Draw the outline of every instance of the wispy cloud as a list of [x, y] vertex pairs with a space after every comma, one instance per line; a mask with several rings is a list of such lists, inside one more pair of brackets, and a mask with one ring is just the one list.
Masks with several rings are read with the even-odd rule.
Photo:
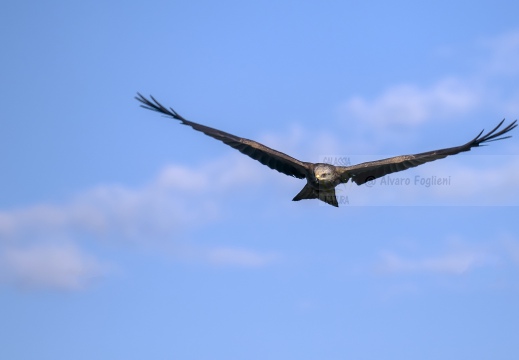
[[[178, 238], [178, 234], [189, 227], [197, 227], [218, 218], [222, 211], [219, 201], [240, 188], [245, 192], [248, 184], [259, 184], [263, 178], [261, 166], [237, 153], [196, 168], [173, 165], [166, 166], [147, 184], [134, 188], [115, 184], [98, 186], [81, 192], [67, 202], [59, 204], [40, 204], [12, 210], [0, 211], [0, 277], [4, 282], [27, 288], [43, 288], [73, 290], [82, 289], [89, 285], [92, 279], [107, 275], [106, 267], [92, 255], [87, 255], [78, 245], [87, 239], [113, 240], [118, 243], [135, 242], [142, 244], [164, 243]], [[249, 267], [260, 267], [271, 263], [276, 256], [246, 249], [220, 248], [209, 249], [193, 247], [186, 253], [210, 264]]]
[[81, 290], [88, 286], [91, 282], [105, 274], [108, 270], [108, 266], [101, 263], [93, 257], [86, 254], [73, 245], [36, 245], [5, 249], [0, 255], [0, 280], [24, 289], [42, 288], [73, 291]]
[[[489, 155], [476, 155], [443, 164], [442, 173], [448, 174], [451, 179], [449, 186], [439, 187], [434, 187], [434, 196], [441, 200], [451, 200], [453, 204], [464, 205], [519, 205], [519, 188], [517, 185], [519, 182], [519, 157], [511, 155], [507, 156]], [[425, 168], [422, 174], [425, 177], [432, 177], [435, 172], [434, 168]], [[440, 168], [437, 166], [436, 171]], [[470, 161], [470, 165], [466, 163]]]
[[375, 263], [374, 269], [380, 274], [436, 274], [457, 275], [466, 274], [479, 268], [492, 268], [506, 271], [515, 268], [519, 265], [519, 243], [514, 236], [501, 234], [492, 239], [478, 239], [471, 238], [470, 241], [465, 241], [456, 236], [451, 236], [439, 241], [436, 246], [444, 250], [435, 250], [435, 254], [431, 254], [429, 249], [424, 249], [425, 245], [418, 242], [406, 242], [404, 248], [381, 251]]
[[368, 100], [360, 96], [355, 96], [345, 101], [340, 107], [344, 118], [353, 118], [358, 121], [367, 123], [373, 126], [384, 127], [398, 125], [417, 125], [435, 118], [463, 114], [474, 109], [478, 106], [481, 95], [479, 91], [462, 80], [453, 78], [444, 78], [428, 87], [421, 87], [411, 84], [403, 84], [392, 86], [376, 98]]
[[64, 204], [41, 204], [13, 210], [0, 212], [0, 238], [5, 242], [15, 242], [21, 238], [27, 239], [32, 237], [51, 238], [64, 233], [70, 235], [80, 232], [98, 236], [111, 236], [135, 240], [143, 238], [148, 241], [150, 236], [167, 235], [194, 224], [198, 226], [217, 217], [220, 211], [217, 202], [222, 196], [231, 192], [237, 187], [261, 181], [262, 176], [258, 166], [254, 167], [253, 161], [246, 162], [239, 157], [220, 160], [195, 169], [172, 165], [167, 166], [149, 183], [137, 189], [119, 185], [105, 185], [86, 190]]
[[280, 134], [270, 134], [261, 136], [258, 141], [270, 147], [288, 154], [288, 155], [303, 161], [315, 162], [320, 161], [319, 156], [325, 154], [336, 153], [340, 148], [340, 139], [332, 133], [325, 130], [313, 132], [301, 126], [293, 124], [289, 129], [288, 132]]
[[424, 272], [438, 273], [461, 274], [469, 271], [484, 264], [489, 261], [489, 257], [485, 254], [472, 251], [463, 251], [461, 252], [448, 253], [434, 257], [426, 257], [418, 259], [405, 258], [395, 253], [389, 252], [383, 253], [377, 269], [384, 273], [401, 273]]
[[516, 60], [519, 55], [519, 31], [514, 31], [494, 37], [482, 39], [466, 51], [472, 51], [480, 63], [465, 75], [454, 77], [448, 74], [427, 85], [408, 83], [397, 83], [381, 91], [378, 95], [369, 97], [361, 94], [351, 96], [338, 105], [338, 113], [342, 122], [349, 125], [350, 133], [354, 134], [353, 143], [357, 137], [364, 141], [354, 147], [364, 151], [366, 141], [371, 145], [365, 150], [372, 150], [397, 136], [401, 139], [407, 136], [406, 130], [433, 121], [442, 121], [462, 118], [467, 115], [490, 110], [500, 116], [517, 116], [519, 94], [515, 85], [519, 74], [519, 66]]

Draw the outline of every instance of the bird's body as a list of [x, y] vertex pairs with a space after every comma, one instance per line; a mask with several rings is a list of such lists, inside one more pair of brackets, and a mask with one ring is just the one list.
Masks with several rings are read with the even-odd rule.
[[296, 201], [307, 199], [318, 199], [336, 207], [338, 204], [335, 193], [335, 187], [341, 183], [345, 183], [350, 180], [360, 185], [391, 173], [405, 170], [432, 161], [467, 151], [484, 143], [508, 138], [511, 136], [502, 136], [516, 127], [516, 120], [498, 131], [504, 120], [499, 123], [493, 130], [482, 136], [483, 130], [475, 138], [464, 145], [411, 155], [406, 155], [348, 166], [336, 166], [329, 164], [303, 162], [255, 141], [243, 138], [187, 120], [170, 108], [166, 108], [153, 98], [149, 100], [139, 94], [136, 98], [144, 108], [158, 112], [178, 120], [183, 124], [190, 126], [194, 129], [223, 142], [248, 156], [277, 171], [287, 175], [307, 180], [307, 185], [292, 199]]
[[309, 169], [309, 173], [306, 177], [307, 183], [300, 193], [294, 197], [293, 201], [297, 201], [305, 199], [319, 199], [334, 206], [338, 206], [335, 194], [335, 187], [341, 183], [340, 175], [335, 166], [330, 164], [320, 163], [316, 163], [314, 164], [310, 164]]

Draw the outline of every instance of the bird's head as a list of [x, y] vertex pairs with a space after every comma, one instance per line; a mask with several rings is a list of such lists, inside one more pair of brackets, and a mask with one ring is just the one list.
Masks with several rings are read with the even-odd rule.
[[330, 165], [324, 164], [320, 164], [315, 167], [314, 172], [315, 178], [319, 181], [329, 181], [333, 180], [333, 177], [334, 173], [333, 169]]

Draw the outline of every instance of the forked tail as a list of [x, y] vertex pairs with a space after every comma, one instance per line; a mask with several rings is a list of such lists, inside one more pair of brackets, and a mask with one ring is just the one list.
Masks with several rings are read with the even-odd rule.
[[324, 190], [319, 191], [314, 189], [307, 183], [302, 190], [293, 198], [293, 201], [297, 201], [305, 199], [318, 199], [333, 206], [338, 207], [338, 204], [334, 189], [324, 191]]

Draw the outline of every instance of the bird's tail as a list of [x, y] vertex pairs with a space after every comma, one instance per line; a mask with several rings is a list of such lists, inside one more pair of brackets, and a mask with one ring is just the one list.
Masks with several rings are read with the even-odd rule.
[[308, 184], [306, 184], [303, 188], [293, 199], [293, 201], [297, 201], [305, 199], [314, 199], [318, 198], [317, 191], [316, 191]]
[[325, 190], [318, 191], [314, 189], [307, 183], [302, 190], [293, 198], [293, 201], [297, 201], [305, 199], [318, 199], [333, 206], [338, 207], [338, 204], [334, 189], [323, 191]]

